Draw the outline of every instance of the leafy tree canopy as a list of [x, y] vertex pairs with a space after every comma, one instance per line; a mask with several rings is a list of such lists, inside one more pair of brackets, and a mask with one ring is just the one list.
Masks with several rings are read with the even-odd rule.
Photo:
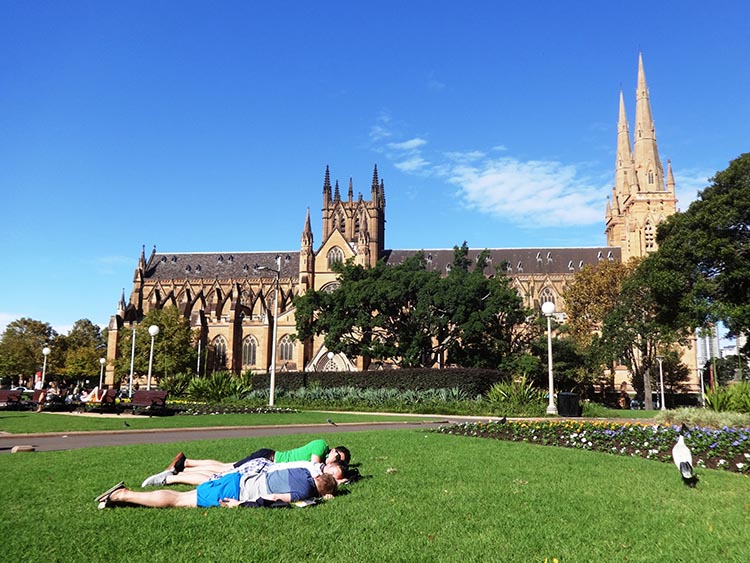
[[712, 178], [710, 186], [706, 188], [684, 213], [675, 214], [659, 227], [657, 237], [659, 266], [673, 278], [668, 286], [655, 290], [657, 300], [669, 303], [678, 303], [679, 309], [672, 320], [674, 325], [690, 323], [694, 326], [703, 326], [721, 319], [734, 335], [750, 329], [750, 153], [745, 153], [732, 161], [727, 169], [718, 173]]
[[[135, 375], [147, 375], [151, 345], [151, 336], [147, 329], [152, 325], [159, 326], [159, 333], [154, 339], [154, 347], [152, 373], [153, 378], [195, 370], [197, 360], [196, 339], [187, 320], [176, 307], [166, 307], [162, 309], [155, 309], [146, 314], [140, 324], [136, 326], [135, 351], [133, 365]], [[132, 329], [125, 327], [119, 331], [119, 354], [115, 361], [115, 373], [123, 379], [130, 374], [130, 366], [132, 338]]]
[[47, 323], [27, 318], [21, 318], [8, 324], [0, 339], [0, 374], [11, 377], [17, 382], [18, 376], [22, 375], [28, 379], [38, 371], [42, 370], [43, 362], [42, 348], [49, 346], [52, 352], [47, 359], [47, 369], [50, 373], [62, 366], [62, 357], [55, 350], [55, 341], [58, 336], [57, 332]]
[[513, 350], [513, 328], [525, 318], [520, 298], [500, 272], [487, 278], [484, 271], [487, 267], [486, 254], [481, 254], [474, 270], [469, 270], [468, 249], [465, 242], [462, 247], [454, 247], [454, 261], [447, 277], [428, 269], [423, 253], [418, 253], [398, 265], [388, 266], [382, 261], [370, 269], [348, 262], [339, 267], [340, 287], [333, 291], [311, 291], [295, 299], [298, 337], [304, 339], [323, 334], [325, 346], [332, 351], [346, 354], [351, 357], [362, 356], [368, 360], [390, 360], [403, 367], [431, 367], [447, 354], [449, 362], [469, 367], [497, 367], [501, 358]]

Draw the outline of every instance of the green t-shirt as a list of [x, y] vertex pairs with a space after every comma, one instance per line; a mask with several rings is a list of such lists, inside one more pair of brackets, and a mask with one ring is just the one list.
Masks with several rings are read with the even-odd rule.
[[316, 454], [323, 462], [329, 451], [327, 444], [321, 439], [316, 439], [301, 447], [286, 451], [276, 451], [274, 457], [274, 462], [278, 463], [298, 461], [310, 461], [312, 456]]

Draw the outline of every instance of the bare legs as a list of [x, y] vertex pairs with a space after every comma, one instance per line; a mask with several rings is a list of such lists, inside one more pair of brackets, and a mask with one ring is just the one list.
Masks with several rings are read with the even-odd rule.
[[233, 463], [226, 463], [214, 460], [207, 460], [185, 459], [185, 471], [192, 470], [197, 470], [212, 473], [210, 474], [221, 473], [234, 469]]
[[109, 498], [114, 502], [124, 502], [137, 505], [156, 508], [179, 507], [197, 507], [197, 494], [196, 490], [180, 492], [169, 490], [159, 490], [144, 492], [137, 492], [125, 488], [114, 491]]

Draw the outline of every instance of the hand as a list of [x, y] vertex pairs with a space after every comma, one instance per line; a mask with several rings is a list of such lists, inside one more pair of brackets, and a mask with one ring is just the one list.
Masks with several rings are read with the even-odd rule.
[[325, 500], [331, 500], [335, 497], [334, 496], [333, 494], [327, 494], [323, 496], [324, 501]]
[[235, 508], [239, 506], [240, 504], [239, 500], [230, 498], [224, 498], [219, 501], [220, 505], [221, 506], [231, 508]]

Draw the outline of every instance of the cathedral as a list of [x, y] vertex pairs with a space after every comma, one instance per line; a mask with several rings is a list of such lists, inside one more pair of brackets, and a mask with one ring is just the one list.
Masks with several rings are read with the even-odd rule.
[[[141, 252], [128, 302], [123, 291], [116, 314], [110, 320], [107, 358], [118, 355], [118, 333], [139, 323], [145, 314], [154, 308], [177, 307], [198, 334], [201, 353], [201, 372], [224, 369], [239, 373], [246, 370], [264, 373], [270, 369], [274, 334], [276, 343], [276, 371], [363, 370], [362, 359], [330, 353], [322, 346], [322, 338], [301, 342], [291, 338], [296, 331], [293, 298], [310, 290], [333, 290], [338, 282], [331, 265], [351, 259], [362, 266], [373, 266], [379, 259], [395, 265], [416, 251], [385, 248], [386, 189], [375, 165], [367, 199], [359, 190], [356, 197], [353, 180], [349, 179], [345, 194], [326, 166], [322, 192], [322, 221], [319, 246], [315, 247], [309, 209], [303, 223], [300, 248], [283, 252], [197, 253]], [[634, 130], [632, 144], [622, 91], [620, 95], [614, 186], [605, 211], [606, 246], [573, 248], [489, 248], [491, 264], [506, 264], [507, 274], [528, 308], [538, 309], [545, 301], [554, 301], [559, 319], [564, 319], [565, 305], [561, 296], [576, 272], [588, 264], [604, 261], [624, 261], [656, 250], [656, 226], [676, 210], [675, 184], [670, 162], [665, 177], [658, 150], [642, 58], [639, 55]], [[447, 273], [453, 258], [453, 249], [422, 249], [429, 268]], [[112, 385], [115, 372], [110, 364], [106, 381]], [[469, 251], [473, 260], [482, 249]]]

